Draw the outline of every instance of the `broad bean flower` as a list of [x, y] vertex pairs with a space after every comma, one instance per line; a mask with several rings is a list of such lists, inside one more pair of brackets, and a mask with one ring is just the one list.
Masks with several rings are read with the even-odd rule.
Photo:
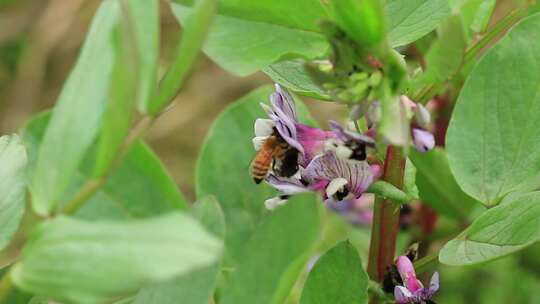
[[335, 122], [329, 122], [332, 130], [328, 131], [308, 126], [299, 122], [292, 98], [283, 88], [276, 84], [276, 90], [270, 96], [270, 106], [262, 105], [269, 117], [268, 119], [257, 119], [255, 123], [255, 137], [253, 141], [255, 149], [259, 149], [268, 136], [277, 134], [293, 148], [299, 152], [298, 165], [298, 171], [291, 176], [283, 176], [278, 172], [271, 170], [265, 178], [266, 182], [278, 190], [281, 194], [265, 201], [265, 206], [269, 209], [273, 209], [285, 203], [290, 195], [302, 192], [313, 191], [320, 193], [327, 206], [343, 215], [355, 223], [370, 222], [372, 210], [368, 207], [370, 198], [361, 196], [369, 186], [380, 174], [380, 169], [378, 165], [370, 166], [366, 161], [366, 147], [376, 147], [373, 138], [345, 129]]
[[434, 303], [431, 299], [438, 290], [439, 288], [439, 275], [437, 271], [433, 274], [428, 287], [424, 287], [422, 283], [416, 278], [414, 267], [410, 259], [406, 256], [399, 256], [396, 261], [396, 267], [403, 283], [403, 286], [395, 286], [394, 293], [395, 300], [397, 304], [425, 304]]
[[255, 149], [259, 150], [263, 142], [276, 131], [290, 146], [298, 150], [301, 156], [299, 160], [300, 165], [304, 167], [310, 162], [312, 158], [323, 151], [325, 141], [336, 136], [333, 132], [311, 127], [299, 122], [293, 99], [288, 92], [276, 83], [275, 90], [270, 96], [270, 100], [271, 106], [261, 103], [261, 105], [268, 115], [269, 119], [257, 119], [255, 122], [255, 135], [253, 142]]

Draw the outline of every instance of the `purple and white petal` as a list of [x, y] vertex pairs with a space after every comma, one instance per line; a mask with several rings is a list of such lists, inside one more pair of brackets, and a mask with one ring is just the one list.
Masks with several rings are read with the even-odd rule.
[[284, 194], [292, 194], [306, 192], [311, 190], [302, 183], [298, 178], [291, 178], [279, 177], [271, 173], [266, 177], [266, 182], [268, 183], [279, 191]]
[[276, 108], [281, 109], [286, 116], [290, 117], [296, 121], [298, 121], [297, 117], [296, 110], [292, 96], [278, 84], [275, 84], [275, 91], [270, 96], [270, 100], [272, 105]]
[[339, 177], [330, 181], [330, 182], [327, 186], [325, 191], [327, 196], [330, 197], [334, 196], [337, 192], [342, 191], [347, 186], [349, 182], [345, 178]]
[[435, 272], [432, 276], [431, 281], [430, 279], [430, 284], [428, 288], [431, 297], [435, 292], [437, 292], [439, 288], [439, 276], [438, 272]]
[[254, 125], [255, 135], [257, 137], [266, 137], [272, 135], [274, 126], [274, 122], [270, 119], [267, 119], [257, 118]]
[[302, 124], [296, 124], [297, 132], [297, 139], [300, 144], [303, 148], [303, 153], [304, 157], [302, 165], [307, 166], [312, 159], [317, 155], [323, 153], [325, 149], [325, 144], [328, 140], [335, 139], [336, 137], [335, 133], [330, 131], [320, 130], [322, 129], [315, 128]]
[[325, 205], [329, 208], [341, 214], [346, 214], [351, 211], [351, 210], [353, 206], [353, 202], [350, 200], [339, 200], [339, 201], [332, 198], [328, 198], [330, 199], [325, 200]]
[[396, 262], [396, 266], [401, 277], [404, 285], [410, 292], [415, 292], [423, 287], [422, 283], [416, 278], [416, 276], [413, 264], [407, 256], [399, 256]]
[[412, 294], [409, 290], [402, 286], [396, 286], [394, 289], [394, 295], [396, 303], [397, 304], [403, 304], [412, 303], [413, 299], [413, 295]]
[[304, 175], [308, 180], [314, 180], [325, 179], [330, 181], [336, 178], [343, 178], [348, 181], [349, 191], [355, 194], [355, 197], [359, 197], [369, 186], [373, 181], [373, 175], [367, 162], [349, 161], [338, 158], [333, 152], [326, 152], [325, 154], [315, 157], [310, 163], [305, 170]]
[[430, 150], [435, 146], [435, 142], [434, 137], [430, 132], [417, 128], [413, 128], [412, 131], [412, 137], [415, 148], [420, 152], [426, 152]]
[[266, 200], [264, 203], [266, 209], [273, 211], [274, 210], [278, 207], [283, 205], [287, 203], [287, 199], [286, 199], [281, 196], [277, 196]]

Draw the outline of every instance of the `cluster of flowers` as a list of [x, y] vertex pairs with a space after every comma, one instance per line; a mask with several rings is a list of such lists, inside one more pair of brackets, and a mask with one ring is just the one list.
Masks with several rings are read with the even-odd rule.
[[[370, 223], [373, 211], [365, 203], [370, 201], [369, 194], [364, 193], [372, 183], [382, 175], [382, 167], [376, 163], [369, 164], [366, 158], [366, 148], [375, 148], [375, 142], [373, 137], [376, 132], [376, 122], [370, 122], [370, 129], [364, 134], [352, 131], [333, 121], [328, 122], [331, 130], [327, 131], [305, 125], [299, 122], [292, 96], [277, 84], [276, 89], [270, 96], [271, 107], [261, 103], [269, 118], [258, 118], [255, 123], [255, 136], [253, 140], [254, 148], [258, 151], [269, 136], [278, 136], [290, 146], [298, 151], [297, 173], [289, 177], [279, 175], [279, 170], [272, 170], [265, 178], [266, 182], [278, 190], [280, 195], [265, 201], [265, 206], [271, 210], [285, 203], [290, 195], [302, 192], [313, 191], [320, 193], [326, 206], [342, 215], [351, 222], [355, 224]], [[418, 151], [424, 152], [430, 150], [434, 145], [433, 135], [420, 127], [426, 126], [429, 121], [429, 113], [421, 104], [416, 104], [403, 96], [400, 101], [414, 111], [417, 124], [413, 126], [411, 133], [414, 145]]]

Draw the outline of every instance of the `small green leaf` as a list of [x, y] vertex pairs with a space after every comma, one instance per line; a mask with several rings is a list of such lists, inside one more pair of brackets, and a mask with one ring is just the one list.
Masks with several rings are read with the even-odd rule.
[[[203, 50], [209, 57], [229, 72], [241, 76], [246, 76], [283, 58], [292, 57], [302, 57], [313, 58], [323, 55], [329, 47], [323, 35], [315, 31], [317, 27], [315, 21], [320, 17], [325, 16], [319, 1], [306, 0], [292, 1], [271, 1], [267, 0], [255, 1], [247, 1], [221, 1], [220, 10], [209, 31]], [[192, 9], [187, 5], [176, 3], [171, 3], [173, 12], [181, 22], [185, 20]], [[310, 23], [300, 21], [305, 20]]]
[[306, 61], [301, 59], [294, 59], [296, 60], [281, 61], [264, 68], [262, 71], [269, 76], [272, 80], [299, 94], [323, 100], [331, 100], [331, 97], [325, 93], [325, 90], [318, 86], [312, 79], [305, 67]]
[[416, 180], [417, 170], [411, 159], [407, 158], [405, 168], [404, 175], [403, 192], [404, 192], [410, 197], [415, 200], [419, 200], [419, 195], [418, 188], [416, 184]]
[[214, 16], [217, 5], [217, 0], [198, 0], [192, 11], [188, 12], [184, 15], [184, 19], [182, 36], [176, 51], [177, 53], [176, 57], [159, 85], [158, 92], [154, 99], [146, 105], [146, 112], [154, 115], [158, 113], [171, 102], [178, 93], [188, 73], [193, 65], [207, 34], [209, 28]]
[[82, 303], [110, 301], [134, 291], [145, 284], [162, 281], [199, 269], [213, 263], [219, 258], [222, 247], [221, 242], [206, 231], [199, 223], [187, 216], [179, 213], [172, 213], [151, 219], [123, 222], [112, 222], [108, 221], [90, 222], [62, 216], [41, 224], [34, 232], [23, 250], [22, 257], [12, 270], [12, 277], [15, 284], [25, 290], [56, 299]]
[[[278, 194], [274, 189], [264, 184], [256, 185], [251, 178], [249, 171], [249, 165], [256, 153], [251, 142], [254, 135], [253, 125], [257, 118], [267, 118], [267, 115], [261, 107], [259, 102], [267, 102], [273, 88], [265, 85], [237, 101], [220, 114], [211, 127], [201, 151], [197, 164], [196, 175], [196, 190], [198, 198], [208, 195], [214, 195], [221, 204], [225, 215], [227, 226], [227, 247], [226, 262], [230, 262], [243, 252], [245, 242], [249, 237], [258, 221], [262, 218], [265, 200]], [[300, 121], [313, 125], [313, 121], [310, 117], [304, 105], [297, 100], [296, 104]]]
[[97, 135], [102, 114], [104, 110], [107, 98], [109, 85], [114, 63], [113, 33], [119, 16], [119, 7], [117, 1], [103, 1], [95, 16], [77, 62], [63, 88], [53, 112], [52, 118], [44, 136], [31, 185], [33, 207], [37, 214], [47, 215], [58, 205], [58, 201], [76, 172], [77, 167]]
[[[153, 285], [140, 290], [133, 302], [135, 304], [175, 304], [181, 299], [182, 303], [191, 304], [208, 304], [215, 286], [220, 267], [219, 263], [215, 263], [202, 269], [194, 271], [188, 274], [173, 279], [166, 282]], [[221, 239], [225, 237], [225, 225], [223, 213], [218, 203], [213, 196], [201, 198], [192, 208], [190, 213], [210, 232]]]
[[471, 34], [484, 32], [488, 25], [494, 9], [497, 0], [466, 0], [464, 1], [454, 1], [454, 3], [450, 3], [453, 12], [460, 15], [467, 30], [468, 37], [472, 35]]
[[413, 151], [409, 156], [417, 168], [417, 184], [422, 201], [441, 214], [460, 220], [466, 220], [469, 212], [472, 208], [478, 202], [463, 192], [456, 182], [450, 170], [446, 154], [441, 148], [436, 148], [428, 152], [422, 153]]
[[385, 17], [388, 36], [391, 45], [394, 47], [405, 45], [415, 41], [435, 29], [439, 23], [443, 21], [451, 12], [447, 0], [390, 0], [386, 2], [385, 11]]
[[336, 1], [331, 1], [333, 12], [333, 18], [340, 28], [357, 43], [361, 46], [366, 48], [374, 46], [382, 42], [384, 37], [384, 24], [382, 8], [379, 0], [365, 0], [361, 1], [351, 0], [338, 0]]
[[227, 286], [222, 292], [220, 304], [247, 304], [258, 303], [263, 304], [282, 303], [292, 287], [319, 238], [320, 230], [320, 223], [318, 207], [321, 203], [314, 194], [304, 195], [293, 196], [286, 205], [279, 208], [275, 211], [256, 229], [251, 239], [244, 244], [243, 253], [238, 265], [228, 281]]
[[[177, 209], [182, 209], [186, 207], [186, 203], [174, 182], [155, 154], [144, 143], [136, 142], [118, 166], [111, 173], [106, 182], [84, 205], [75, 215], [88, 219], [118, 219], [141, 218], [160, 214]], [[38, 150], [50, 117], [50, 113], [45, 112], [30, 120], [23, 132], [23, 141], [28, 150], [29, 165], [28, 170], [31, 176], [35, 166]], [[78, 168], [68, 187], [65, 194], [60, 200], [60, 205], [64, 205], [80, 188], [83, 184], [92, 178], [95, 156], [93, 155], [94, 151], [90, 152]]]
[[156, 90], [157, 75], [160, 47], [159, 49], [160, 23], [159, 0], [127, 0], [129, 15], [131, 18], [131, 29], [135, 38], [137, 59], [139, 63], [138, 70], [138, 78], [139, 84], [137, 92], [137, 103], [140, 111], [143, 112]]
[[18, 227], [25, 209], [25, 200], [26, 196], [25, 189], [25, 169], [27, 162], [27, 154], [25, 148], [21, 143], [20, 138], [15, 134], [10, 136], [4, 136], [0, 137], [0, 250], [6, 246], [16, 231]]
[[[138, 59], [136, 38], [131, 27], [135, 20], [127, 11], [129, 9], [122, 5], [122, 13], [120, 25], [116, 29], [113, 42], [115, 53], [114, 63], [112, 71], [111, 82], [109, 92], [109, 97], [103, 117], [97, 145], [97, 155], [94, 175], [98, 177], [105, 174], [117, 155], [129, 131], [136, 104], [137, 90], [139, 86], [138, 79], [139, 67], [140, 63]], [[120, 3], [132, 3], [127, 0]]]
[[540, 114], [540, 74], [536, 71], [540, 71], [540, 13], [526, 18], [517, 24], [491, 49], [479, 61], [469, 76], [458, 98], [450, 123], [446, 139], [449, 163], [457, 182], [466, 193], [488, 205], [496, 204], [503, 197], [510, 192], [537, 189], [540, 185], [540, 154], [534, 152], [540, 150], [540, 130], [537, 126], [537, 118]]
[[369, 278], [364, 270], [358, 253], [354, 246], [347, 242], [341, 242], [324, 254], [316, 263], [310, 273], [305, 284], [300, 304], [325, 304], [329, 303], [338, 304], [362, 304], [367, 303], [368, 297], [367, 291]]
[[486, 262], [509, 254], [522, 249], [540, 240], [540, 192], [533, 192], [528, 194], [518, 195], [507, 202], [488, 210], [480, 216], [459, 236], [445, 245], [439, 255], [439, 262], [450, 265], [466, 265]]
[[480, 2], [479, 6], [476, 11], [471, 25], [471, 29], [475, 32], [484, 32], [488, 25], [496, 4], [496, 0], [484, 0]]

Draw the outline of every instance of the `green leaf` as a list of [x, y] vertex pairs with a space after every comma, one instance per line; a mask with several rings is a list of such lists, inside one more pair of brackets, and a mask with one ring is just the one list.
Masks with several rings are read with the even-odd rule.
[[362, 263], [354, 246], [347, 242], [341, 242], [331, 249], [321, 257], [319, 259], [309, 274], [302, 293], [301, 304], [324, 304], [328, 303], [341, 304], [358, 304], [367, 303], [368, 297], [367, 289], [369, 280], [367, 275], [363, 268]]
[[540, 129], [536, 126], [537, 118], [540, 114], [540, 74], [536, 72], [540, 69], [540, 13], [523, 20], [512, 28], [499, 42], [480, 59], [468, 78], [460, 94], [450, 122], [446, 139], [450, 167], [458, 183], [466, 193], [487, 205], [495, 204], [508, 193], [514, 191], [525, 191], [538, 188], [540, 184], [540, 154], [534, 152], [540, 149]]
[[[136, 104], [137, 90], [139, 86], [138, 79], [139, 67], [140, 63], [138, 58], [136, 38], [131, 27], [135, 21], [126, 10], [130, 8], [123, 7], [121, 21], [114, 34], [113, 44], [115, 52], [114, 64], [112, 71], [111, 82], [109, 92], [109, 97], [103, 117], [97, 145], [97, 157], [94, 172], [95, 177], [102, 176], [107, 173], [108, 169], [115, 159], [129, 131]], [[125, 0], [122, 4], [132, 2]]]
[[445, 245], [439, 255], [440, 262], [450, 265], [466, 265], [486, 262], [509, 254], [524, 248], [540, 240], [540, 192], [533, 192], [528, 194], [518, 195], [507, 202], [488, 210], [480, 216], [459, 236]]
[[294, 59], [296, 60], [281, 61], [265, 67], [262, 71], [269, 76], [272, 80], [299, 94], [323, 100], [331, 100], [332, 98], [324, 92], [326, 91], [320, 87], [313, 81], [305, 67], [306, 61], [301, 59]]
[[339, 0], [335, 1], [331, 1], [334, 20], [343, 31], [362, 47], [372, 47], [382, 42], [384, 37], [384, 24], [382, 8], [379, 0], [365, 0], [361, 1], [351, 0]]
[[[118, 219], [141, 218], [164, 213], [172, 210], [185, 208], [186, 204], [176, 185], [156, 156], [143, 142], [137, 142], [128, 152], [120, 164], [111, 173], [106, 182], [85, 204], [77, 213], [77, 216], [89, 219], [100, 219], [111, 218]], [[31, 176], [35, 166], [38, 150], [50, 117], [50, 113], [43, 113], [32, 119], [25, 128], [23, 134], [23, 140], [28, 150], [29, 164], [29, 172]], [[85, 182], [92, 178], [94, 162], [93, 150], [90, 153], [79, 167], [71, 181], [66, 193], [60, 201], [63, 206]]]
[[405, 45], [415, 41], [435, 29], [439, 23], [443, 21], [451, 12], [447, 0], [390, 0], [386, 2], [385, 11], [385, 17], [388, 36], [391, 46], [394, 47]]
[[[264, 184], [256, 185], [251, 178], [249, 171], [249, 165], [255, 154], [251, 141], [254, 136], [253, 124], [257, 118], [267, 118], [266, 114], [259, 104], [261, 102], [267, 102], [269, 96], [274, 89], [269, 86], [265, 86], [254, 91], [237, 101], [220, 114], [211, 127], [201, 151], [197, 164], [196, 175], [196, 187], [197, 197], [201, 197], [214, 194], [224, 210], [227, 226], [227, 262], [231, 262], [230, 258], [237, 257], [244, 251], [244, 245], [263, 214], [265, 200], [278, 194], [274, 189]], [[296, 102], [297, 109], [302, 122], [314, 124], [302, 103]]]
[[[240, 76], [248, 75], [285, 57], [300, 57], [313, 58], [323, 55], [329, 47], [323, 34], [313, 31], [316, 29], [315, 20], [325, 15], [321, 5], [319, 1], [306, 0], [292, 1], [271, 1], [267, 0], [255, 1], [234, 1], [230, 0], [220, 2], [220, 10], [209, 31], [207, 39], [203, 49], [208, 56], [226, 70]], [[187, 5], [172, 3], [173, 12], [181, 22], [185, 21], [192, 9]]]
[[[295, 1], [281, 0], [262, 0], [258, 1], [246, 0], [220, 0], [219, 14], [258, 22], [275, 24], [290, 28], [299, 29], [309, 31], [320, 32], [321, 30], [318, 25], [318, 21], [322, 18], [328, 16], [327, 11], [326, 3], [316, 0], [299, 0]], [[185, 6], [193, 3], [193, 0], [173, 0], [176, 2]]]
[[187, 216], [179, 213], [171, 213], [166, 215], [150, 219], [121, 222], [104, 221], [98, 222], [90, 222], [62, 216], [41, 224], [34, 232], [23, 250], [22, 257], [12, 270], [12, 277], [15, 284], [25, 290], [56, 299], [82, 303], [109, 301], [134, 291], [144, 284], [166, 280], [178, 275], [185, 274], [214, 263], [220, 256], [222, 245], [220, 241], [208, 233], [199, 223]]
[[156, 88], [157, 68], [159, 56], [159, 0], [121, 0], [122, 12], [119, 25], [114, 38], [115, 58], [112, 74], [108, 103], [104, 114], [99, 138], [95, 172], [96, 177], [103, 176], [114, 161], [129, 131], [136, 105], [143, 111], [150, 99]]
[[170, 103], [178, 93], [188, 73], [191, 69], [193, 65], [206, 36], [214, 16], [217, 5], [217, 0], [198, 0], [192, 11], [185, 11], [182, 36], [176, 51], [176, 57], [159, 85], [158, 93], [154, 99], [146, 105], [146, 112], [154, 115], [158, 113]]
[[407, 158], [405, 168], [404, 174], [403, 191], [404, 192], [410, 197], [415, 200], [419, 200], [419, 193], [418, 188], [416, 184], [416, 181], [417, 169], [413, 163], [410, 158]]
[[150, 100], [156, 89], [157, 75], [160, 47], [159, 49], [160, 23], [159, 0], [127, 0], [129, 16], [131, 21], [131, 29], [135, 38], [137, 59], [139, 63], [138, 70], [138, 79], [139, 83], [137, 93], [137, 102], [139, 110], [143, 112]]
[[0, 137], [0, 250], [6, 246], [16, 231], [18, 227], [25, 209], [25, 200], [26, 196], [24, 171], [27, 163], [27, 156], [25, 148], [21, 143], [20, 138], [15, 134], [10, 136], [4, 136]]
[[480, 3], [476, 11], [470, 27], [475, 32], [484, 32], [488, 25], [496, 4], [496, 0], [487, 0], [479, 1]]
[[31, 185], [33, 207], [37, 214], [47, 215], [58, 205], [58, 201], [73, 177], [80, 162], [97, 135], [102, 113], [105, 107], [111, 75], [114, 63], [114, 47], [112, 42], [114, 29], [119, 15], [118, 1], [103, 1], [95, 16], [77, 62], [63, 88], [53, 112], [52, 118], [44, 136]]
[[244, 250], [238, 266], [231, 275], [226, 287], [222, 292], [221, 304], [283, 303], [298, 275], [301, 271], [319, 237], [320, 231], [320, 221], [318, 212], [319, 200], [312, 194], [308, 195], [304, 194], [292, 197], [286, 205], [279, 208], [258, 227], [250, 240], [243, 245]]
[[426, 64], [427, 68], [425, 72], [421, 77], [420, 81], [426, 84], [431, 83], [437, 83], [446, 81], [458, 71], [462, 64], [467, 44], [461, 17], [454, 14], [441, 24], [438, 31], [438, 38], [426, 54]]
[[[172, 304], [177, 303], [181, 299], [182, 303], [191, 304], [208, 304], [215, 286], [220, 267], [218, 262], [207, 267], [173, 279], [169, 281], [144, 288], [139, 292], [133, 302], [135, 304]], [[191, 212], [194, 218], [198, 219], [205, 228], [221, 239], [225, 237], [225, 227], [224, 216], [219, 204], [214, 197], [209, 196], [201, 199], [192, 207]]]
[[428, 152], [422, 153], [413, 151], [409, 156], [417, 168], [417, 183], [421, 200], [439, 213], [459, 220], [463, 220], [467, 219], [468, 213], [477, 202], [472, 198], [463, 192], [455, 180], [450, 170], [446, 154], [441, 148], [436, 148]]
[[466, 0], [464, 1], [455, 1], [455, 3], [450, 3], [452, 10], [455, 14], [459, 14], [462, 18], [463, 22], [465, 26], [468, 30], [467, 34], [469, 36], [474, 33], [479, 33], [484, 32], [488, 25], [496, 3], [496, 0]]

